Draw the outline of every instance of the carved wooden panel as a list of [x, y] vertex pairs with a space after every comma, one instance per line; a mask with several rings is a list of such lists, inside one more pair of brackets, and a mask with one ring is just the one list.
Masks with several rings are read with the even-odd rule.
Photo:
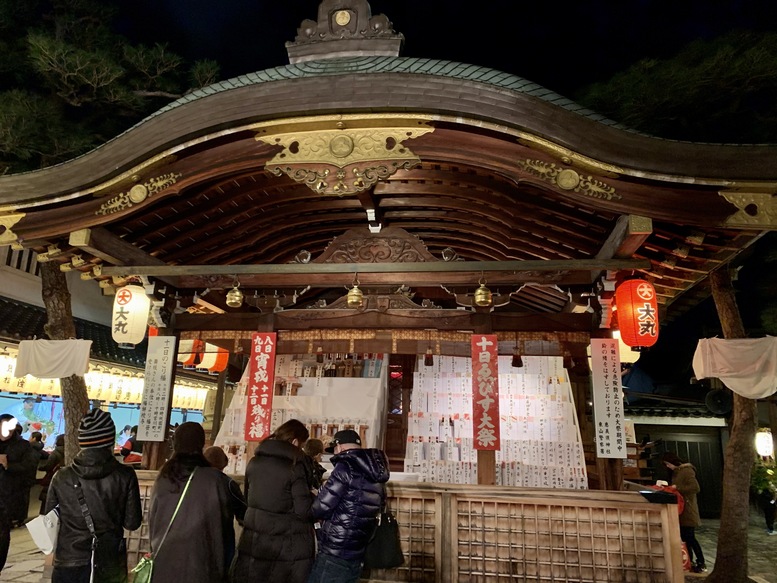
[[311, 263], [411, 263], [433, 261], [440, 261], [433, 256], [419, 238], [398, 227], [389, 227], [382, 230], [378, 233], [372, 233], [365, 227], [351, 229], [341, 236], [335, 238], [321, 255]]

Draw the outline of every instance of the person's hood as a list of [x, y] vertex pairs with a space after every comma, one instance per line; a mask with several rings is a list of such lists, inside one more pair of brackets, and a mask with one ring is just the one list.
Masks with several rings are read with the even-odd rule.
[[266, 439], [256, 448], [255, 453], [256, 456], [264, 455], [289, 459], [293, 461], [298, 461], [302, 460], [304, 456], [304, 452], [298, 447], [289, 442], [276, 439]]
[[82, 449], [75, 458], [72, 464], [72, 468], [78, 477], [89, 480], [99, 479], [108, 475], [114, 471], [119, 463], [114, 457], [112, 448], [108, 447], [96, 448]]
[[358, 472], [363, 474], [370, 480], [380, 483], [388, 482], [390, 474], [388, 459], [385, 453], [381, 450], [373, 448], [363, 449], [357, 448], [347, 450], [330, 458], [333, 464], [344, 463], [348, 464]]
[[23, 441], [28, 442], [22, 438], [22, 437], [15, 433], [8, 438], [8, 439], [4, 441], [0, 440], [0, 453], [4, 453], [7, 448], [13, 444]]

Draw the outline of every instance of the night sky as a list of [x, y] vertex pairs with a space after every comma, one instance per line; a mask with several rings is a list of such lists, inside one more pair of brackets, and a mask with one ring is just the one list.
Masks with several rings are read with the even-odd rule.
[[[518, 75], [574, 99], [575, 92], [593, 81], [603, 81], [641, 58], [667, 58], [694, 39], [710, 39], [734, 29], [777, 31], [777, 2], [771, 0], [558, 0], [554, 2], [531, 2], [523, 0], [473, 1], [446, 0], [371, 0], [372, 14], [384, 13], [392, 21], [395, 30], [406, 36], [402, 56], [436, 58], [487, 66]], [[122, 3], [121, 32], [133, 40], [146, 43], [167, 42], [172, 49], [188, 59], [210, 58], [220, 62], [223, 79], [288, 63], [284, 42], [293, 40], [303, 18], [316, 19], [319, 0], [136, 0]]]

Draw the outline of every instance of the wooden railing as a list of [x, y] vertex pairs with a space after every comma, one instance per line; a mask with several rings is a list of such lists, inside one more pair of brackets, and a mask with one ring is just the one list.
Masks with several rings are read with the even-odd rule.
[[[677, 505], [649, 503], [637, 492], [529, 489], [508, 487], [399, 482], [390, 482], [390, 506], [398, 518], [406, 564], [397, 569], [364, 573], [366, 580], [375, 582], [454, 583], [528, 582], [547, 583], [683, 583], [683, 577]], [[145, 521], [140, 530], [128, 534], [129, 564], [134, 565], [148, 548], [148, 529]], [[138, 471], [145, 514], [156, 472]]]

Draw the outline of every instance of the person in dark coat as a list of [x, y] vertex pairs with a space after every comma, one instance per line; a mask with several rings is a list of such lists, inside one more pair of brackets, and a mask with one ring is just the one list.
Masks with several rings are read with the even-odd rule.
[[[193, 422], [185, 422], [175, 431], [173, 447], [174, 453], [161, 469], [153, 487], [148, 521], [154, 565], [152, 583], [168, 583], [178, 581], [189, 583], [220, 583], [227, 582], [230, 550], [230, 533], [234, 542], [233, 520], [230, 491], [221, 471], [211, 466], [203, 455], [205, 436], [202, 426]], [[179, 511], [171, 524], [171, 520], [190, 476], [192, 477]]]
[[304, 443], [303, 450], [306, 455], [305, 461], [308, 474], [308, 479], [311, 489], [316, 495], [320, 487], [323, 483], [323, 478], [327, 470], [320, 464], [324, 450], [324, 443], [319, 439], [310, 438]]
[[[701, 546], [695, 536], [695, 529], [701, 525], [700, 515], [697, 500], [697, 495], [700, 490], [700, 486], [696, 477], [696, 469], [692, 464], [685, 462], [673, 452], [665, 452], [662, 457], [663, 464], [671, 471], [671, 484], [676, 487], [684, 499], [684, 508], [679, 518], [681, 540], [686, 543], [687, 550], [692, 564], [691, 571], [696, 572], [703, 572], [707, 570]], [[697, 561], [693, 564], [694, 554]]]
[[44, 450], [43, 434], [39, 431], [35, 431], [31, 433], [29, 441], [32, 448], [36, 456], [38, 463], [47, 459], [50, 454]]
[[777, 494], [773, 486], [770, 484], [760, 491], [758, 495], [759, 504], [764, 513], [766, 528], [767, 535], [777, 535], [777, 532], [774, 528], [775, 518], [777, 514]]
[[390, 476], [388, 459], [384, 452], [375, 448], [362, 449], [360, 435], [352, 430], [344, 430], [336, 433], [326, 452], [335, 454], [331, 459], [334, 469], [320, 490], [312, 508], [314, 518], [321, 521], [318, 531], [318, 551], [308, 583], [355, 583], [359, 580], [366, 548], [377, 527], [377, 519], [385, 502], [385, 484]]
[[309, 436], [308, 430], [299, 420], [291, 419], [283, 424], [259, 445], [253, 458], [247, 466], [244, 486], [248, 507], [232, 576], [232, 582], [260, 581], [264, 583], [305, 583], [316, 552], [312, 518], [310, 512], [313, 497], [307, 480], [302, 446]]
[[45, 514], [59, 505], [60, 525], [54, 559], [52, 583], [89, 583], [92, 572], [92, 537], [81, 508], [77, 486], [80, 490], [92, 520], [98, 543], [94, 564], [94, 581], [102, 583], [127, 583], [127, 562], [124, 530], [135, 530], [139, 528], [143, 518], [138, 481], [134, 470], [118, 462], [113, 455], [115, 426], [109, 413], [94, 408], [84, 416], [79, 426], [78, 439], [80, 450], [72, 464], [63, 467], [53, 476], [46, 498]]
[[[16, 418], [9, 414], [2, 414], [0, 418], [0, 573], [5, 565], [10, 543], [10, 534], [15, 510], [19, 505], [24, 503], [23, 497], [24, 487], [30, 473], [30, 469], [35, 463], [35, 456], [29, 443], [20, 436], [21, 427]], [[26, 518], [27, 507], [25, 505], [24, 512]]]
[[[228, 459], [227, 455], [221, 447], [216, 446], [212, 446], [205, 449], [204, 456], [211, 466], [222, 472], [222, 477], [227, 484], [230, 495], [229, 502], [229, 507], [234, 519], [242, 526], [247, 508], [246, 501], [238, 483], [228, 475], [223, 472], [228, 464]], [[233, 524], [225, 534], [229, 543], [225, 559], [228, 566], [231, 565], [235, 552], [235, 537]]]
[[[29, 442], [21, 437], [22, 427], [11, 414], [0, 415], [0, 422], [4, 423], [11, 433], [0, 441], [0, 453], [5, 455], [6, 463], [2, 464], [0, 459], [0, 471], [3, 475], [3, 486], [2, 493], [6, 503], [5, 508], [12, 527], [19, 527], [23, 525], [27, 518], [29, 503], [29, 491], [34, 482], [34, 477], [37, 470], [37, 458]], [[13, 424], [14, 428], [10, 429]]]
[[54, 475], [64, 464], [65, 456], [64, 447], [65, 449], [65, 439], [64, 434], [59, 434], [56, 439], [54, 451], [50, 453], [47, 459], [40, 462], [38, 468], [39, 471], [45, 472], [44, 476], [40, 478], [39, 483], [42, 487], [39, 496], [41, 502], [40, 509], [42, 515], [44, 512], [47, 493]]

